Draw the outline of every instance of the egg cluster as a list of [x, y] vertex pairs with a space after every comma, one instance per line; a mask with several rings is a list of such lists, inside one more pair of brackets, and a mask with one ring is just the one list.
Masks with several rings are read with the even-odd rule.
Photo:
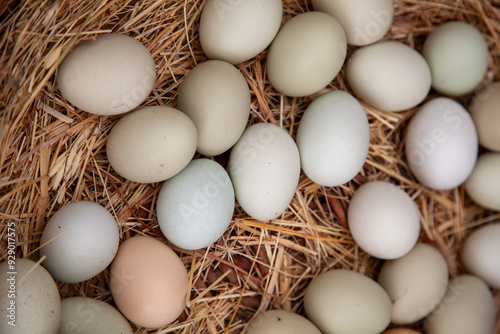
[[[199, 28], [201, 46], [209, 59], [192, 69], [178, 88], [176, 108], [161, 105], [138, 108], [152, 91], [156, 76], [155, 62], [145, 47], [131, 37], [112, 33], [99, 35], [95, 40], [82, 42], [69, 53], [58, 69], [57, 82], [62, 95], [75, 106], [95, 115], [123, 115], [111, 130], [105, 148], [112, 170], [129, 181], [144, 183], [163, 182], [156, 204], [158, 225], [169, 242], [187, 251], [208, 247], [223, 235], [232, 219], [236, 201], [247, 214], [257, 220], [272, 220], [282, 215], [294, 197], [301, 171], [312, 181], [324, 187], [340, 186], [352, 180], [364, 166], [370, 143], [370, 125], [359, 99], [378, 109], [397, 113], [421, 105], [409, 124], [404, 148], [411, 172], [424, 187], [444, 191], [465, 184], [465, 191], [474, 201], [488, 209], [500, 211], [500, 84], [494, 84], [475, 94], [469, 111], [451, 98], [474, 92], [488, 69], [488, 45], [478, 30], [468, 23], [454, 22], [445, 23], [427, 37], [422, 54], [404, 43], [380, 40], [392, 25], [393, 9], [391, 0], [312, 1], [314, 11], [298, 14], [283, 25], [281, 0], [208, 0], [203, 7]], [[389, 182], [376, 181], [364, 184], [354, 193], [348, 208], [348, 226], [356, 245], [372, 256], [384, 260], [377, 281], [353, 271], [334, 269], [316, 276], [304, 294], [304, 308], [308, 318], [280, 310], [262, 312], [249, 324], [248, 333], [342, 333], [377, 334], [392, 325], [409, 325], [424, 319], [425, 334], [467, 333], [492, 334], [494, 323], [494, 302], [489, 286], [500, 290], [500, 222], [484, 226], [472, 233], [463, 248], [463, 262], [470, 273], [450, 279], [446, 262], [439, 250], [418, 241], [420, 233], [420, 211], [405, 190]], [[82, 201], [65, 205], [49, 219], [41, 238], [42, 267], [37, 267], [28, 279], [38, 281], [43, 290], [32, 293], [36, 309], [53, 312], [43, 320], [33, 319], [34, 326], [44, 326], [43, 333], [76, 333], [76, 329], [94, 333], [133, 333], [128, 321], [145, 328], [161, 328], [176, 320], [185, 308], [188, 278], [184, 265], [173, 250], [153, 237], [135, 236], [120, 244], [117, 223], [106, 209], [94, 203]], [[267, 50], [266, 71], [271, 85], [281, 94], [295, 98], [316, 94], [330, 84], [345, 64], [346, 78], [355, 96], [339, 89], [316, 97], [302, 114], [296, 139], [276, 124], [260, 123], [247, 126], [251, 105], [250, 87], [242, 73], [234, 66]], [[60, 301], [53, 278], [64, 283], [84, 282], [101, 272], [110, 265], [110, 290], [119, 312], [107, 304], [89, 298], [73, 297]], [[210, 158], [193, 159], [196, 152], [211, 158], [230, 150], [227, 169]], [[17, 271], [27, 273], [34, 263], [20, 259]], [[82, 310], [94, 310], [95, 318], [91, 323], [83, 322]], [[413, 330], [395, 327], [386, 334], [412, 334]], [[443, 95], [425, 102], [431, 87]], [[348, 45], [358, 47], [346, 60]], [[480, 145], [488, 151], [478, 157]]]

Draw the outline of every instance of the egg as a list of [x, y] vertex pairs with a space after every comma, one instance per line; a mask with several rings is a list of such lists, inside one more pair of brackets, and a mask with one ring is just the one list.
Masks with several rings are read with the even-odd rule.
[[98, 35], [95, 40], [88, 40], [80, 42], [64, 59], [59, 66], [57, 74], [57, 83], [63, 97], [76, 107], [93, 114], [104, 115], [115, 115], [128, 112], [140, 105], [148, 96], [151, 92], [155, 83], [156, 73], [155, 63], [152, 56], [145, 46], [130, 36], [112, 33]]
[[114, 260], [111, 265], [110, 276], [110, 289], [114, 300], [118, 308], [126, 318], [139, 326], [147, 328], [159, 328], [167, 325], [176, 320], [183, 311], [186, 303], [186, 297], [188, 286], [188, 278], [186, 270], [182, 262], [175, 252], [165, 244], [158, 240], [147, 236], [135, 236], [122, 243]]
[[230, 224], [234, 209], [235, 200], [233, 187], [229, 176], [223, 167], [216, 162], [208, 159], [194, 159], [182, 171], [165, 182], [162, 186], [157, 199], [157, 218], [161, 231], [170, 242], [183, 249], [192, 250], [203, 248], [208, 246], [219, 239]]
[[500, 82], [497, 82], [488, 86], [477, 93], [474, 97], [469, 107], [470, 113], [476, 126], [480, 145], [491, 151], [500, 152], [500, 130], [499, 132], [500, 124]]
[[465, 182], [471, 173], [477, 160], [478, 148], [477, 132], [472, 119], [470, 115], [464, 107], [450, 98], [438, 97], [426, 102], [413, 117], [408, 126], [405, 146], [409, 167], [415, 177], [424, 185], [429, 188], [439, 190], [448, 190], [456, 187]]
[[50, 334], [54, 334], [58, 333], [61, 317], [61, 303], [58, 289], [51, 275], [41, 266], [30, 260], [22, 258], [17, 258], [14, 264], [9, 264], [8, 260], [0, 264], [0, 279], [2, 283], [0, 285], [0, 308], [2, 311], [2, 319], [0, 322], [0, 332], [3, 334], [32, 334], [37, 333]]
[[480, 155], [477, 160], [476, 164], [471, 174], [465, 183], [465, 189], [467, 193], [475, 202], [484, 207], [491, 210], [500, 211], [500, 153], [487, 152]]
[[195, 125], [187, 115], [174, 108], [163, 106], [152, 106], [143, 108], [130, 113], [120, 119], [112, 129], [107, 140], [106, 147], [107, 157], [112, 168], [121, 176], [131, 181], [145, 183], [161, 182], [173, 176], [182, 170], [191, 160], [195, 153], [198, 141], [198, 135]]
[[244, 76], [232, 65], [224, 61], [212, 60], [197, 65], [193, 70], [188, 73], [179, 87], [177, 101], [177, 108], [189, 116], [196, 126], [198, 134], [197, 152], [209, 156], [218, 155], [226, 151], [234, 145], [245, 129], [250, 114], [250, 91]]
[[360, 46], [374, 43], [383, 37], [388, 31], [392, 23], [393, 17], [393, 0], [366, 0], [342, 1], [320, 0], [313, 0], [312, 3], [314, 10], [324, 12], [333, 16], [342, 26], [346, 34], [348, 44]]
[[257, 123], [248, 127], [239, 140], [231, 150], [228, 164], [230, 177], [234, 187], [236, 199], [244, 211], [255, 219], [262, 220], [271, 220], [281, 215], [287, 208], [294, 196], [300, 176], [300, 158], [298, 149], [292, 137], [283, 129], [276, 125], [269, 123]]
[[254, 0], [250, 1], [240, 0], [207, 0], [204, 5], [200, 19], [199, 31], [201, 47], [206, 55], [211, 59], [219, 59], [235, 64], [245, 61], [259, 54], [269, 45], [277, 33], [281, 24], [283, 8], [281, 0]]
[[442, 301], [439, 305], [424, 321], [425, 334], [492, 334], [495, 322], [495, 309], [493, 297], [490, 290], [484, 282], [475, 276], [469, 275], [461, 275], [451, 280], [446, 293]]
[[133, 331], [129, 323], [120, 312], [110, 305], [104, 302], [95, 299], [83, 297], [70, 297], [61, 300], [62, 309], [62, 315], [60, 327], [58, 334], [93, 334], [97, 333], [116, 334], [133, 334]]
[[248, 334], [274, 334], [278, 333], [283, 334], [321, 334], [318, 328], [309, 320], [299, 315], [292, 312], [281, 310], [270, 310], [258, 314], [249, 324], [248, 330], [245, 332]]
[[489, 285], [495, 289], [500, 290], [500, 222], [495, 222], [495, 223], [484, 225], [472, 232], [465, 241], [462, 252], [462, 259], [465, 266], [468, 271], [485, 281]]
[[379, 284], [368, 277], [354, 271], [338, 269], [325, 272], [316, 277], [307, 288], [304, 297], [304, 308], [309, 319], [324, 333], [347, 334], [351, 333], [362, 334], [377, 334], [384, 330], [390, 323], [392, 306], [388, 295]]
[[456, 96], [463, 95], [472, 91], [482, 80], [488, 68], [488, 57], [489, 51], [487, 43], [479, 30], [469, 23], [455, 21], [445, 23], [436, 28], [426, 39], [422, 51], [431, 69], [432, 75], [432, 87], [442, 93], [451, 96]]
[[272, 86], [280, 93], [293, 97], [306, 96], [317, 92], [327, 86], [339, 72], [345, 60], [347, 47], [346, 37], [342, 26], [330, 15], [320, 12], [305, 12], [297, 15], [284, 24], [271, 44], [267, 57], [267, 73]]
[[385, 181], [373, 181], [364, 184], [356, 190], [350, 201], [348, 208], [348, 224], [352, 235], [357, 245], [372, 256], [383, 259], [395, 259], [404, 256], [416, 245], [420, 231], [420, 214], [416, 205], [407, 193], [395, 185]]
[[383, 332], [382, 334], [421, 334], [421, 332], [416, 331], [412, 329], [404, 328], [394, 328]]
[[374, 44], [362, 47], [355, 51], [349, 59], [346, 66], [346, 78], [354, 93], [369, 104], [379, 109], [389, 111], [398, 112], [415, 107], [425, 99], [431, 87], [431, 72], [423, 56], [415, 50], [404, 43], [393, 41], [383, 41]]
[[378, 279], [378, 283], [386, 290], [393, 304], [391, 321], [395, 324], [410, 324], [420, 320], [433, 311], [438, 305], [442, 299], [446, 291], [448, 284], [448, 269], [446, 261], [442, 254], [433, 247], [423, 243], [419, 243], [406, 255], [398, 259], [386, 261], [382, 267]]
[[98, 204], [86, 201], [79, 201], [62, 206], [48, 221], [43, 231], [40, 241], [41, 245], [40, 255], [47, 257], [43, 265], [55, 279], [65, 283], [75, 283], [87, 280], [102, 272], [112, 261], [117, 251], [119, 243], [119, 232], [117, 224], [113, 216], [103, 207]]
[[328, 187], [342, 185], [355, 177], [364, 165], [368, 152], [370, 140], [370, 132], [368, 120], [364, 110], [358, 101], [346, 92], [338, 90], [324, 94], [315, 99], [307, 108], [302, 117], [298, 127], [297, 138], [297, 145], [300, 153], [302, 169], [311, 180], [321, 185]]

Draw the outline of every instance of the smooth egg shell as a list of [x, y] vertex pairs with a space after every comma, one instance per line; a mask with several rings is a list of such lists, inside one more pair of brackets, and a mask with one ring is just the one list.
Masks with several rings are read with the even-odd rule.
[[267, 57], [267, 73], [272, 86], [279, 92], [285, 95], [296, 97], [306, 96], [317, 92], [328, 85], [339, 72], [345, 60], [347, 47], [345, 34], [340, 24], [330, 15], [320, 12], [307, 12], [295, 16], [284, 24], [271, 44]]
[[382, 334], [421, 334], [421, 332], [416, 331], [412, 329], [402, 328], [394, 328], [383, 332]]
[[167, 325], [176, 320], [183, 311], [186, 303], [186, 297], [188, 286], [188, 278], [186, 270], [182, 262], [175, 252], [165, 244], [151, 237], [141, 236], [136, 236], [127, 240], [120, 245], [118, 252], [111, 266], [110, 275], [110, 289], [114, 300], [118, 308], [123, 314], [127, 318], [138, 326], [149, 328], [159, 328]]
[[343, 91], [334, 91], [322, 95], [315, 99], [308, 107], [304, 113], [299, 124], [297, 135], [297, 144], [300, 153], [302, 169], [311, 180], [323, 186], [336, 186], [344, 184], [356, 176], [363, 166], [367, 156], [370, 142], [370, 132], [368, 120], [364, 110], [358, 101], [349, 94]]
[[111, 33], [99, 35], [95, 40], [82, 41], [69, 53], [58, 68], [57, 83], [62, 94], [70, 103], [87, 112], [100, 115], [114, 115], [127, 112], [137, 107], [145, 100], [152, 90], [156, 76], [155, 64], [151, 54], [144, 45], [129, 36]]
[[282, 310], [270, 310], [258, 314], [250, 323], [246, 334], [275, 334], [279, 333], [284, 334], [321, 334], [318, 328], [309, 320], [295, 313]]
[[475, 95], [469, 107], [470, 113], [476, 126], [480, 145], [489, 150], [500, 152], [500, 82], [497, 82], [486, 87]]
[[468, 195], [478, 204], [490, 210], [500, 211], [500, 153], [487, 152], [480, 155], [477, 160], [476, 164], [471, 174], [465, 183], [465, 188]]

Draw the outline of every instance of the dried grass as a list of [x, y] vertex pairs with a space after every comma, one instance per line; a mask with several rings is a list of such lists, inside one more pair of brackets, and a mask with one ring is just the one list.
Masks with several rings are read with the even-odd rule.
[[[203, 0], [111, 1], [42, 1], [1, 2], [0, 77], [1, 82], [0, 115], [0, 180], [1, 260], [6, 260], [6, 222], [17, 221], [18, 243], [17, 256], [38, 260], [39, 240], [47, 219], [63, 204], [84, 199], [99, 203], [112, 212], [119, 223], [122, 241], [138, 234], [162, 238], [155, 219], [155, 204], [160, 184], [138, 184], [124, 180], [111, 169], [105, 155], [105, 142], [110, 129], [119, 118], [95, 116], [74, 108], [59, 93], [54, 75], [60, 62], [76, 43], [110, 31], [128, 34], [144, 44], [154, 56], [157, 68], [157, 79], [152, 93], [142, 105], [175, 105], [177, 87], [189, 70], [206, 59], [199, 45], [197, 27]], [[302, 175], [295, 197], [283, 216], [271, 222], [254, 221], [237, 206], [230, 228], [220, 240], [206, 250], [191, 252], [176, 249], [190, 273], [191, 291], [186, 312], [173, 324], [157, 331], [137, 329], [136, 333], [240, 333], [257, 310], [282, 309], [303, 313], [302, 298], [308, 283], [321, 272], [333, 268], [348, 268], [375, 278], [381, 262], [369, 256], [356, 246], [346, 228], [346, 209], [353, 192], [363, 183], [373, 180], [387, 180], [405, 189], [421, 208], [423, 229], [420, 240], [434, 245], [445, 254], [452, 276], [465, 272], [458, 256], [464, 239], [477, 226], [500, 219], [500, 214], [484, 210], [470, 201], [464, 193], [463, 187], [450, 191], [431, 191], [418, 184], [409, 172], [403, 153], [403, 142], [407, 122], [415, 110], [399, 113], [387, 113], [365, 105], [372, 131], [369, 155], [363, 170], [354, 180], [340, 187], [326, 188], [318, 186]], [[395, 0], [395, 20], [386, 38], [404, 42], [420, 50], [427, 34], [444, 21], [457, 20], [471, 22], [485, 34], [491, 51], [490, 69], [483, 83], [500, 80], [500, 1], [453, 0], [429, 1]], [[238, 66], [247, 79], [252, 91], [251, 123], [268, 122], [279, 124], [294, 136], [302, 113], [315, 96], [303, 98], [290, 98], [277, 94], [266, 80], [265, 53]], [[107, 270], [91, 280], [77, 284], [59, 284], [61, 297], [82, 295], [113, 303], [109, 288], [109, 274]], [[310, 2], [301, 0], [284, 0], [284, 21], [297, 14], [311, 9]], [[349, 91], [342, 71], [325, 91], [339, 88]], [[458, 100], [465, 105], [471, 100], [468, 96]], [[225, 166], [226, 154], [216, 158]], [[497, 306], [500, 302], [500, 293], [495, 291]], [[495, 331], [500, 334], [500, 320]]]

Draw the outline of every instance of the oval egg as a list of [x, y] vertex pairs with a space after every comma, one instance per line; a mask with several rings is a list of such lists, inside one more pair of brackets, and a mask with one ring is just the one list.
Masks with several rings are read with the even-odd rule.
[[496, 211], [500, 211], [500, 153], [488, 152], [479, 155], [476, 164], [471, 174], [465, 183], [465, 189], [468, 195], [478, 204], [488, 209]]
[[233, 187], [229, 176], [222, 166], [214, 161], [206, 159], [194, 159], [182, 171], [164, 183], [159, 193], [156, 206], [158, 223], [165, 237], [175, 245], [183, 249], [192, 250], [203, 248], [208, 246], [219, 239], [230, 224], [234, 209], [235, 200]]
[[406, 136], [405, 148], [410, 170], [419, 181], [428, 188], [439, 190], [448, 190], [458, 186], [465, 182], [471, 173], [475, 165], [478, 152], [478, 141], [476, 129], [470, 115], [465, 108], [450, 98], [439, 97], [426, 102], [414, 116], [410, 122]]
[[421, 332], [416, 331], [412, 329], [406, 328], [394, 328], [383, 332], [382, 334], [421, 334]]
[[297, 144], [300, 153], [302, 169], [311, 180], [321, 185], [330, 187], [344, 184], [356, 176], [363, 166], [367, 156], [370, 142], [370, 132], [368, 120], [363, 108], [355, 98], [343, 91], [334, 91], [322, 95], [315, 99], [307, 108], [300, 121], [297, 134]]
[[267, 123], [257, 123], [247, 128], [237, 143], [231, 150], [229, 160], [229, 173], [234, 187], [236, 199], [245, 212], [254, 218], [260, 220], [271, 220], [282, 214], [287, 208], [295, 194], [300, 175], [300, 158], [297, 146], [291, 136], [283, 129], [273, 124]]
[[111, 33], [98, 35], [95, 40], [82, 41], [67, 55], [58, 68], [57, 83], [62, 94], [70, 103], [87, 112], [100, 115], [114, 115], [127, 112], [137, 107], [145, 100], [152, 90], [156, 77], [156, 70], [154, 61], [152, 56], [145, 46], [131, 37], [124, 35]]
[[392, 306], [388, 295], [379, 284], [364, 275], [348, 270], [333, 270], [322, 273], [311, 282], [306, 290], [304, 298], [304, 308], [309, 319], [324, 333], [346, 334], [350, 333], [365, 334], [377, 334], [384, 330], [390, 323]]
[[379, 109], [396, 112], [406, 110], [416, 106], [424, 100], [431, 87], [431, 72], [423, 56], [406, 44], [394, 41], [384, 41], [362, 47], [354, 52], [347, 63], [346, 70], [347, 81], [356, 95], [371, 105]]
[[111, 131], [106, 144], [106, 152], [110, 164], [119, 175], [130, 181], [148, 183], [161, 182], [173, 176], [182, 170], [194, 156], [198, 142], [198, 137], [196, 127], [188, 116], [176, 109], [164, 106], [153, 106], [140, 109], [126, 115], [117, 122]]
[[254, 0], [250, 1], [242, 0], [207, 0], [204, 5], [200, 19], [199, 31], [201, 46], [208, 58], [223, 60], [233, 64], [245, 61], [259, 54], [269, 45], [277, 33], [281, 24], [283, 8], [281, 0]]
[[243, 75], [233, 66], [226, 62], [215, 60], [198, 64], [184, 79], [178, 90], [177, 108], [189, 116], [197, 128], [198, 136], [197, 152], [209, 156], [219, 155], [233, 146], [242, 134], [248, 121], [250, 110], [250, 93], [248, 85]]
[[317, 92], [328, 85], [339, 72], [345, 60], [347, 47], [345, 34], [340, 24], [330, 15], [320, 12], [307, 12], [297, 15], [284, 24], [271, 44], [267, 57], [267, 73], [272, 86], [279, 92], [285, 95], [296, 97], [306, 96]]
[[117, 224], [113, 216], [103, 207], [98, 204], [86, 201], [79, 201], [62, 206], [49, 220], [44, 229], [40, 241], [43, 246], [40, 250], [40, 255], [47, 257], [42, 264], [56, 280], [67, 283], [75, 283], [87, 280], [102, 272], [112, 261], [117, 251], [119, 243], [119, 232]]
[[110, 289], [114, 300], [118, 308], [126, 318], [139, 326], [149, 328], [159, 328], [167, 325], [176, 320], [183, 311], [186, 304], [186, 297], [188, 286], [188, 275], [182, 262], [175, 252], [165, 244], [151, 237], [143, 236], [135, 236], [122, 243], [114, 260], [111, 265], [110, 276]]
[[269, 310], [271, 311], [260, 312], [249, 324], [246, 334], [274, 334], [278, 333], [285, 334], [321, 334], [318, 328], [309, 320], [295, 313], [282, 310]]
[[469, 110], [477, 129], [479, 142], [486, 149], [493, 151], [500, 152], [500, 82], [497, 82], [486, 87], [475, 95], [470, 105]]

